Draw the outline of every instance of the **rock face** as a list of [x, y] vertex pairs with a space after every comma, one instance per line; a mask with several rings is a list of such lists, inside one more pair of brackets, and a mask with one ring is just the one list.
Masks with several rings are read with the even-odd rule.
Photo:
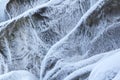
[[[19, 74], [10, 71], [17, 71], [21, 74], [23, 73], [18, 70], [26, 70], [34, 74], [40, 80], [93, 80], [93, 79], [97, 80], [97, 78], [100, 80], [115, 80], [119, 79], [119, 72], [113, 69], [114, 68], [107, 70], [105, 69], [97, 71], [97, 69], [102, 68], [98, 66], [109, 67], [107, 66], [102, 66], [108, 61], [111, 66], [114, 63], [118, 63], [119, 61], [120, 35], [119, 30], [120, 32], [120, 0], [49, 0], [9, 0], [2, 9], [4, 9], [0, 25], [0, 69], [1, 79], [4, 80], [9, 80], [9, 76], [10, 77], [16, 75], [18, 80]], [[105, 74], [108, 73], [106, 76], [99, 77], [99, 74]], [[120, 70], [120, 66], [115, 64], [118, 70]], [[3, 75], [8, 78], [2, 79]], [[110, 78], [104, 78], [109, 76], [107, 75], [111, 75]], [[15, 78], [11, 78], [11, 80], [15, 80]], [[114, 62], [110, 60], [115, 59]], [[116, 51], [108, 52], [112, 50]], [[29, 74], [25, 76], [31, 76]], [[103, 61], [105, 63], [100, 63]], [[93, 75], [97, 73], [98, 75]], [[111, 72], [115, 72], [115, 74]]]
[[[5, 27], [4, 26], [3, 24], [7, 24], [5, 30], [3, 30], [3, 33], [6, 33], [0, 37], [4, 37], [2, 42], [1, 41], [2, 47], [6, 47], [9, 49], [3, 48], [7, 51], [6, 52], [2, 54], [5, 54], [10, 64], [15, 66], [9, 66], [9, 70], [26, 69], [33, 72], [34, 73], [38, 76], [39, 76], [40, 70], [40, 65], [42, 60], [51, 46], [65, 36], [70, 30], [74, 28], [75, 24], [76, 25], [83, 13], [83, 11], [81, 10], [84, 5], [80, 7], [79, 2], [80, 1], [76, 0], [73, 4], [73, 1], [65, 1], [63, 4], [62, 2], [57, 5], [55, 4], [58, 4], [58, 2], [54, 3], [50, 2], [43, 5], [41, 5], [29, 10], [24, 13], [20, 15], [18, 13], [13, 14], [15, 18], [6, 22], [1, 25], [1, 27]], [[8, 9], [9, 15], [11, 15], [12, 9], [10, 12]], [[87, 11], [88, 7], [85, 7], [85, 11]], [[19, 10], [14, 7], [13, 6], [14, 10]], [[81, 4], [85, 4], [85, 1], [81, 3]], [[15, 17], [15, 15], [19, 15], [20, 16]], [[10, 3], [10, 2], [6, 5], [8, 6]], [[3, 43], [4, 42], [7, 45], [4, 45]], [[17, 4], [16, 6], [18, 6]], [[68, 27], [69, 25], [69, 29]], [[6, 34], [6, 38], [5, 36]], [[64, 4], [65, 3], [67, 4]], [[71, 10], [72, 9], [74, 10]]]

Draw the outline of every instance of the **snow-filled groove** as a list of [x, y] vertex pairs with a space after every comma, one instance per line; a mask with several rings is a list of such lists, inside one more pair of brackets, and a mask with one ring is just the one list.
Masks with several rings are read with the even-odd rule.
[[120, 0], [4, 0], [6, 1], [0, 0], [1, 13], [0, 18], [0, 80], [119, 80], [120, 70], [120, 65], [118, 64], [120, 60], [120, 42]]
[[96, 64], [94, 64], [90, 65], [87, 66], [77, 70], [78, 71], [75, 71], [66, 77], [64, 80], [75, 80], [77, 76], [78, 77], [79, 77], [85, 74], [90, 72], [90, 70], [91, 72], [95, 65]]
[[[62, 75], [62, 72], [65, 71], [66, 71], [66, 75], [65, 73], [64, 76], [71, 73], [76, 70], [84, 67], [89, 65], [93, 64], [98, 61], [104, 56], [110, 53], [102, 53], [104, 54], [99, 54], [84, 60], [81, 60], [75, 63], [71, 63], [66, 65], [66, 64], [64, 64], [65, 66], [63, 68], [59, 68], [63, 65], [60, 66], [56, 65], [59, 66], [55, 68], [51, 71], [46, 74], [49, 75], [44, 77], [45, 80], [49, 78], [51, 80], [55, 75], [54, 74], [58, 75]], [[58, 65], [60, 61], [61, 62], [60, 60], [58, 63]], [[62, 76], [62, 78], [63, 78], [63, 77]]]

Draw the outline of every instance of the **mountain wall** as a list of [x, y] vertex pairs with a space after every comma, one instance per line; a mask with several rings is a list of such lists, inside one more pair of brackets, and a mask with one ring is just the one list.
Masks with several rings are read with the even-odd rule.
[[[16, 73], [21, 73], [22, 74], [21, 70], [29, 71], [30, 72], [25, 72], [27, 77], [28, 76], [34, 75], [40, 80], [97, 80], [119, 80], [119, 72], [120, 68], [117, 64], [119, 61], [120, 35], [119, 30], [120, 32], [120, 0], [27, 0], [6, 0], [6, 2], [1, 10], [2, 14], [0, 17], [2, 17], [0, 23], [0, 73], [1, 75], [0, 80], [9, 80], [9, 77], [17, 77], [10, 80], [13, 80], [19, 78]], [[108, 69], [105, 67], [109, 67], [103, 63], [110, 65], [117, 65]], [[101, 67], [104, 67], [102, 72]], [[29, 80], [29, 77], [24, 80]], [[113, 69], [117, 67], [116, 71]], [[107, 74], [104, 76], [101, 74]], [[2, 5], [2, 0], [1, 3]]]

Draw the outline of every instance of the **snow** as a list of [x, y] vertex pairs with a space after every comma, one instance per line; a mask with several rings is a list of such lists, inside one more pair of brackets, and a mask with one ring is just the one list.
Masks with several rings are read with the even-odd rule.
[[[46, 6], [51, 2], [47, 2], [47, 3], [40, 5], [37, 6], [28, 10], [23, 13], [19, 15], [18, 16], [6, 21], [0, 23], [0, 26], [6, 24], [6, 23], [10, 23], [14, 21], [16, 21], [23, 17], [26, 17], [32, 15], [36, 12], [41, 8]], [[4, 12], [5, 6], [7, 2], [5, 4], [5, 2], [1, 0], [0, 3], [1, 5], [0, 6], [2, 10], [1, 11], [2, 15], [0, 15], [0, 17], [4, 19], [4, 16], [2, 16], [6, 13]], [[9, 0], [5, 0], [7, 1]]]
[[120, 80], [120, 69], [119, 72], [117, 74], [112, 80]]
[[89, 72], [94, 68], [95, 64], [91, 64], [93, 65], [89, 65], [85, 67], [79, 69], [75, 71], [71, 74], [67, 76], [64, 80], [72, 80], [76, 77], [77, 77]]
[[[74, 35], [75, 37], [76, 35], [73, 34], [76, 33], [79, 28], [82, 27], [86, 27], [82, 25], [86, 25], [85, 23], [89, 17], [90, 16], [94, 14], [96, 11], [96, 14], [98, 10], [98, 12], [101, 11], [102, 8], [105, 4], [106, 6], [105, 1], [106, 0], [99, 0], [96, 4], [87, 11], [82, 17], [74, 29], [70, 32], [63, 38], [58, 42], [52, 46], [50, 50], [49, 50], [42, 63], [41, 69], [42, 67], [41, 74], [43, 74], [43, 75], [40, 76], [43, 76], [44, 75], [45, 72], [46, 75], [45, 76], [49, 77], [48, 76], [50, 75], [47, 75], [48, 72], [49, 74], [50, 70], [47, 72], [48, 66], [46, 65], [53, 65], [58, 64], [55, 62], [58, 62], [61, 58], [64, 59], [64, 58], [68, 60], [66, 61], [70, 61], [71, 58], [76, 55], [76, 54], [74, 51], [73, 54], [72, 53], [72, 51], [74, 49], [74, 42], [75, 44], [76, 39], [74, 38], [77, 38], [72, 36]], [[54, 68], [52, 67], [51, 72], [51, 73], [55, 73], [56, 72], [52, 72], [52, 69], [53, 71], [56, 67], [55, 65]], [[85, 37], [87, 36], [85, 34], [84, 37], [81, 37], [81, 39]], [[99, 48], [99, 50], [103, 49], [104, 48]], [[72, 56], [72, 57], [67, 57], [70, 56], [70, 55], [72, 54]], [[76, 59], [73, 59], [73, 63], [75, 60]], [[78, 36], [76, 37], [81, 36], [79, 35], [81, 34], [77, 35]], [[87, 41], [83, 40], [84, 41], [87, 43]], [[83, 46], [78, 45], [81, 47]], [[80, 39], [78, 40], [79, 42], [80, 40]], [[77, 46], [76, 43], [75, 46]], [[105, 44], [104, 47], [106, 47]], [[71, 49], [73, 49], [71, 51], [70, 49]], [[93, 18], [95, 17], [94, 15]], [[97, 54], [99, 53], [98, 51]], [[77, 55], [79, 56], [78, 53]], [[80, 57], [79, 60], [81, 59]], [[88, 25], [87, 27], [89, 27]], [[73, 48], [70, 48], [72, 47], [73, 47]], [[94, 80], [93, 78], [92, 80]], [[93, 29], [93, 26], [92, 27]], [[86, 31], [87, 33], [87, 30]], [[64, 47], [61, 47], [62, 46]], [[68, 49], [65, 49], [66, 48]], [[53, 59], [54, 58], [56, 59]], [[57, 60], [58, 58], [58, 61]]]
[[[10, 29], [11, 33], [8, 34], [14, 33], [16, 38], [14, 39], [13, 43], [10, 43], [9, 38], [8, 36], [11, 38], [11, 34], [6, 36], [3, 38], [5, 43], [4, 45], [7, 52], [5, 54], [8, 58], [9, 63], [14, 65], [11, 66], [10, 67], [14, 66], [13, 67], [13, 69], [17, 68], [18, 69], [25, 68], [23, 69], [29, 68], [30, 70], [29, 69], [30, 72], [34, 71], [34, 74], [37, 74], [37, 77], [41, 76], [41, 80], [61, 80], [61, 78], [65, 78], [65, 80], [71, 80], [87, 73], [90, 73], [89, 80], [111, 80], [111, 79], [115, 80], [119, 80], [120, 78], [120, 63], [119, 65], [120, 59], [119, 60], [120, 54], [120, 48], [119, 50], [115, 50], [107, 53], [101, 53], [99, 52], [100, 50], [104, 50], [105, 47], [109, 47], [106, 45], [104, 45], [103, 48], [99, 48], [98, 52], [95, 50], [96, 51], [98, 55], [94, 54], [92, 57], [85, 59], [81, 54], [81, 53], [86, 54], [83, 52], [89, 52], [87, 51], [82, 49], [86, 48], [87, 42], [90, 42], [88, 36], [86, 39], [86, 35], [85, 35], [81, 37], [81, 33], [79, 33], [81, 28], [79, 27], [86, 27], [86, 23], [89, 18], [89, 16], [95, 17], [97, 16], [93, 16], [94, 12], [99, 12], [104, 5], [105, 1], [106, 0], [99, 0], [96, 4], [95, 0], [89, 0], [91, 1], [91, 8], [85, 13], [86, 10], [84, 9], [85, 5], [83, 7], [80, 3], [81, 10], [83, 15], [83, 17], [77, 17], [81, 19], [80, 20], [73, 30], [71, 32], [67, 33], [67, 35], [55, 44], [54, 44], [50, 50], [49, 49], [43, 41], [42, 41], [37, 32], [31, 25], [32, 24], [36, 27], [36, 25], [34, 23], [35, 21], [37, 24], [37, 21], [31, 18], [31, 21], [34, 22], [30, 24], [24, 23], [25, 24], [20, 23], [23, 25], [18, 24], [18, 26], [14, 26], [14, 27], [20, 27], [19, 28], [18, 33], [16, 30], [16, 33]], [[7, 32], [10, 32], [5, 28], [9, 27], [13, 27], [13, 26], [13, 25], [7, 26], [7, 25], [18, 22], [19, 20], [28, 19], [25, 17], [31, 17], [35, 13], [40, 11], [38, 10], [47, 6], [51, 3], [52, 6], [50, 6], [50, 10], [54, 9], [51, 11], [53, 15], [51, 15], [50, 14], [48, 10], [48, 14], [46, 11], [47, 17], [51, 16], [52, 19], [48, 21], [52, 21], [51, 22], [47, 24], [53, 28], [53, 23], [57, 23], [58, 14], [56, 18], [53, 18], [53, 16], [55, 13], [53, 13], [55, 9], [60, 8], [65, 5], [56, 6], [57, 5], [63, 2], [64, 0], [51, 0], [51, 1], [47, 3], [33, 8], [28, 10], [22, 14], [16, 17], [4, 22], [0, 23], [0, 32], [1, 34], [3, 30]], [[6, 73], [0, 76], [0, 80], [37, 80], [35, 76], [32, 74], [26, 71], [18, 70], [20, 71], [14, 71]], [[41, 51], [41, 48], [39, 48], [39, 43], [41, 46], [45, 46], [45, 48], [47, 48], [48, 53], [43, 54], [47, 54], [42, 63], [42, 65], [39, 61], [41, 56], [36, 57], [35, 53], [40, 55], [39, 50]], [[1, 19], [4, 19], [4, 6], [2, 6], [1, 9]], [[67, 0], [66, 2], [65, 0], [65, 4], [69, 1], [70, 4], [72, 4], [76, 2], [73, 0]], [[66, 22], [65, 23], [55, 24], [57, 27], [62, 26], [62, 24], [67, 24], [67, 20]], [[70, 6], [75, 6], [68, 9], [68, 13], [72, 12], [72, 9], [70, 12], [69, 10], [76, 7], [74, 4]], [[87, 29], [96, 29], [96, 28], [92, 26], [91, 28], [84, 28], [87, 33]], [[57, 28], [58, 29], [51, 29], [56, 31], [59, 35], [59, 29]], [[9, 48], [14, 44], [15, 44], [15, 48], [13, 49]], [[63, 26], [64, 27], [60, 27], [64, 33], [64, 31], [63, 31], [66, 26], [67, 25]], [[61, 15], [59, 15], [59, 18], [62, 14], [65, 15], [64, 18], [67, 15], [62, 13], [62, 10], [61, 8]], [[14, 53], [17, 53], [17, 58], [16, 56], [13, 58]], [[11, 62], [15, 59], [15, 65]], [[76, 0], [77, 3], [83, 0]], [[73, 17], [76, 16], [73, 14], [69, 14]], [[45, 38], [51, 38], [52, 36], [47, 37], [43, 36]], [[40, 23], [38, 18], [38, 20], [39, 26], [41, 23], [42, 19]], [[74, 24], [74, 21], [73, 23], [72, 23], [68, 25], [67, 26]], [[19, 62], [23, 64], [24, 65], [19, 65]], [[61, 21], [65, 21], [66, 19], [62, 20], [60, 19]], [[72, 18], [67, 18], [68, 21], [68, 19], [74, 19]], [[58, 13], [56, 9], [56, 15]], [[48, 20], [44, 20], [43, 22], [45, 22]], [[24, 48], [26, 49], [22, 50], [22, 47]], [[117, 49], [119, 46], [116, 45]], [[96, 5], [92, 6], [94, 3]], [[107, 36], [107, 40], [105, 39], [107, 42], [108, 38]], [[99, 41], [101, 45], [102, 42]], [[38, 72], [39, 73], [41, 74], [39, 76]], [[67, 7], [71, 7], [69, 6], [67, 5]], [[76, 9], [80, 10], [80, 8]], [[105, 16], [107, 15], [103, 13]], [[69, 21], [73, 21], [75, 20], [71, 20]], [[42, 32], [40, 31], [38, 30], [38, 32]], [[40, 73], [40, 69], [41, 67], [41, 71]], [[73, 1], [73, 3], [71, 2], [70, 1]], [[100, 25], [103, 26], [104, 28], [104, 25]], [[100, 36], [97, 37], [101, 38]], [[95, 41], [94, 39], [91, 40]], [[24, 56], [29, 55], [26, 57]], [[76, 13], [75, 9], [73, 12], [75, 11]], [[43, 32], [45, 32], [44, 29]], [[54, 41], [54, 39], [51, 40]], [[110, 44], [109, 41], [108, 44]], [[6, 71], [8, 71], [7, 68]], [[4, 5], [6, 4], [5, 2]], [[114, 16], [113, 14], [112, 17]], [[89, 35], [89, 30], [88, 33]], [[28, 38], [28, 43], [27, 41]], [[18, 62], [16, 61], [19, 60]], [[83, 80], [85, 79], [80, 79]], [[1, 73], [2, 74], [2, 70]]]
[[6, 20], [5, 16], [6, 18], [5, 14], [5, 11], [6, 5], [9, 0], [0, 0], [0, 22]]
[[[102, 54], [99, 54], [84, 60], [81, 60], [82, 61], [76, 62], [76, 63], [70, 63], [70, 64], [68, 64], [62, 68], [61, 70], [60, 70], [59, 71], [57, 70], [61, 66], [57, 65], [57, 68], [56, 68], [51, 71], [47, 73], [48, 76], [46, 76], [44, 79], [46, 80], [46, 79], [50, 79], [53, 74], [56, 73], [56, 70], [58, 75], [60, 75], [63, 72], [65, 71], [67, 75], [68, 73], [73, 72], [72, 74], [73, 76], [69, 76], [67, 79], [69, 80], [71, 78], [75, 77], [75, 75], [78, 75], [79, 74], [79, 75], [82, 74], [81, 71], [83, 71], [82, 69], [84, 69], [87, 72], [87, 71], [90, 71], [92, 67], [92, 65], [91, 64], [93, 64], [102, 58], [103, 56], [105, 56], [107, 53], [102, 53]], [[77, 71], [78, 69], [80, 69], [80, 72], [79, 71]], [[88, 66], [86, 69], [85, 66]], [[77, 70], [73, 72], [73, 70]], [[66, 64], [61, 65], [62, 66]], [[88, 66], [88, 65], [91, 65], [91, 66]], [[78, 74], [75, 73], [77, 72]], [[81, 69], [81, 68], [83, 68]], [[83, 73], [84, 74], [84, 72]], [[79, 73], [81, 73], [79, 74]]]
[[9, 61], [9, 64], [12, 64], [11, 51], [10, 51], [8, 42], [7, 38], [4, 37], [4, 39], [6, 46], [5, 44], [6, 48], [6, 52], [7, 51], [5, 55], [6, 55]]
[[[44, 7], [50, 3], [48, 2], [42, 5], [40, 5], [28, 10], [21, 14], [16, 17], [13, 18], [3, 22], [0, 22], [0, 27], [1, 25], [0, 29], [0, 33], [4, 28], [5, 30], [7, 28], [7, 24], [8, 26], [9, 24], [22, 18], [22, 17], [26, 17], [32, 15], [41, 8]], [[5, 6], [5, 2], [1, 0], [0, 3], [1, 4], [3, 5], [0, 5], [0, 6], [2, 10], [0, 10], [2, 14], [0, 16], [0, 21], [3, 21], [3, 18], [5, 21], [4, 15], [5, 17], [5, 11], [4, 13]], [[9, 0], [5, 0], [7, 1]], [[6, 1], [6, 3], [7, 3], [7, 2]], [[4, 25], [4, 26], [3, 27], [3, 25]]]
[[[80, 20], [75, 27], [75, 28], [70, 31], [66, 36], [53, 46], [53, 47], [59, 44], [60, 44], [66, 39], [73, 33], [77, 30], [77, 29], [88, 17], [89, 16], [96, 10], [97, 10], [97, 9], [102, 7], [103, 4], [104, 6], [104, 0], [99, 0], [96, 4], [91, 7], [81, 18]], [[52, 52], [52, 51], [51, 50], [51, 52]]]
[[91, 7], [99, 0], [90, 0]]
[[2, 75], [0, 75], [0, 80], [38, 80], [34, 75], [27, 71], [21, 70], [17, 70], [19, 71], [12, 71]]
[[[104, 58], [97, 62], [95, 67], [92, 71], [89, 77], [89, 80], [109, 80], [113, 79], [116, 75], [120, 70], [120, 63], [119, 65], [120, 59], [120, 49], [116, 50], [108, 53], [112, 53], [113, 54], [106, 55]], [[118, 76], [120, 74], [117, 75]], [[115, 77], [117, 78], [119, 77]]]
[[0, 52], [0, 75], [8, 72], [8, 67], [4, 60], [2, 55], [1, 54]]

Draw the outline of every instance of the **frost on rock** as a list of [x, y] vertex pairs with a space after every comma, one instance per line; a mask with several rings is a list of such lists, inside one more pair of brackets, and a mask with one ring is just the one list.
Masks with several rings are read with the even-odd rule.
[[0, 75], [8, 72], [8, 68], [6, 63], [5, 62], [3, 55], [1, 55], [2, 53], [0, 51]]
[[[119, 39], [120, 41], [120, 33], [119, 35], [120, 25], [119, 20], [118, 20], [115, 18], [120, 16], [119, 14], [119, 10], [120, 11], [118, 7], [120, 3], [119, 4], [119, 0], [100, 0], [84, 14], [75, 28], [62, 39], [54, 45], [50, 49], [42, 62], [41, 71], [41, 80], [48, 80], [46, 79], [53, 80], [59, 80], [63, 79], [71, 74], [74, 70], [72, 71], [70, 68], [68, 71], [65, 70], [62, 72], [62, 68], [67, 65], [70, 64], [77, 62], [81, 60], [89, 57], [94, 55], [109, 51], [115, 49], [120, 48]], [[83, 80], [88, 76], [81, 78]], [[89, 76], [89, 72], [85, 74]], [[50, 76], [49, 75], [52, 71], [52, 75]], [[77, 78], [76, 77], [72, 79], [73, 80], [74, 80]], [[61, 70], [62, 74], [60, 74], [59, 70], [60, 72]], [[70, 70], [69, 74], [68, 72]], [[77, 77], [78, 80], [79, 77]], [[48, 75], [49, 77], [47, 77]], [[64, 75], [65, 74], [67, 75]]]
[[9, 0], [9, 2], [7, 4], [6, 9], [9, 16], [11, 18], [15, 17], [21, 14], [27, 10], [35, 7], [39, 5], [41, 5], [49, 1], [50, 0], [27, 0], [29, 1], [23, 0]]
[[[57, 1], [59, 2], [54, 3], [51, 1], [37, 6], [37, 5], [32, 8], [28, 8], [29, 10], [26, 11], [27, 8], [25, 6], [25, 8], [21, 7], [24, 5], [21, 3], [26, 3], [26, 6], [29, 6], [29, 2], [25, 1], [21, 2], [20, 0], [10, 0], [7, 4], [7, 5], [6, 9], [8, 14], [9, 14], [11, 19], [5, 22], [0, 23], [0, 48], [3, 53], [1, 54], [5, 56], [6, 63], [8, 66], [8, 71], [25, 69], [33, 73], [38, 77], [41, 77], [39, 76], [40, 74], [41, 62], [49, 49], [49, 48], [62, 38], [73, 29], [83, 14], [88, 10], [90, 5], [89, 2], [76, 0], [72, 1], [73, 0], [68, 0], [61, 2], [61, 0]], [[85, 4], [89, 5], [85, 7]], [[38, 2], [32, 1], [36, 3]]]
[[21, 70], [17, 70], [19, 71], [12, 71], [2, 75], [0, 75], [0, 80], [38, 80], [34, 75], [27, 71]]
[[[10, 80], [19, 80], [18, 77], [23, 77], [23, 73], [25, 73], [25, 77], [29, 77], [24, 80], [36, 80], [31, 78], [33, 74], [41, 80], [93, 80], [98, 78], [100, 80], [111, 80], [111, 79], [115, 80], [119, 79], [120, 72], [119, 71], [119, 64], [117, 65], [119, 58], [119, 53], [120, 43], [119, 44], [120, 38], [120, 0], [9, 0], [1, 11], [5, 10], [6, 16], [8, 16], [9, 20], [0, 23], [0, 72], [0, 76], [2, 80], [9, 80], [9, 78], [13, 78]], [[114, 62], [114, 66], [110, 68], [106, 65], [102, 65], [105, 63], [112, 66]], [[103, 70], [96, 70], [100, 68], [99, 66], [103, 67]], [[18, 70], [26, 70], [30, 72], [20, 71]], [[117, 70], [112, 69], [117, 66]], [[109, 52], [109, 51], [117, 49], [115, 51]], [[0, 18], [1, 21], [5, 18]], [[0, 17], [4, 17], [2, 14]], [[111, 60], [115, 58], [117, 60]], [[102, 76], [99, 78], [99, 74]]]

